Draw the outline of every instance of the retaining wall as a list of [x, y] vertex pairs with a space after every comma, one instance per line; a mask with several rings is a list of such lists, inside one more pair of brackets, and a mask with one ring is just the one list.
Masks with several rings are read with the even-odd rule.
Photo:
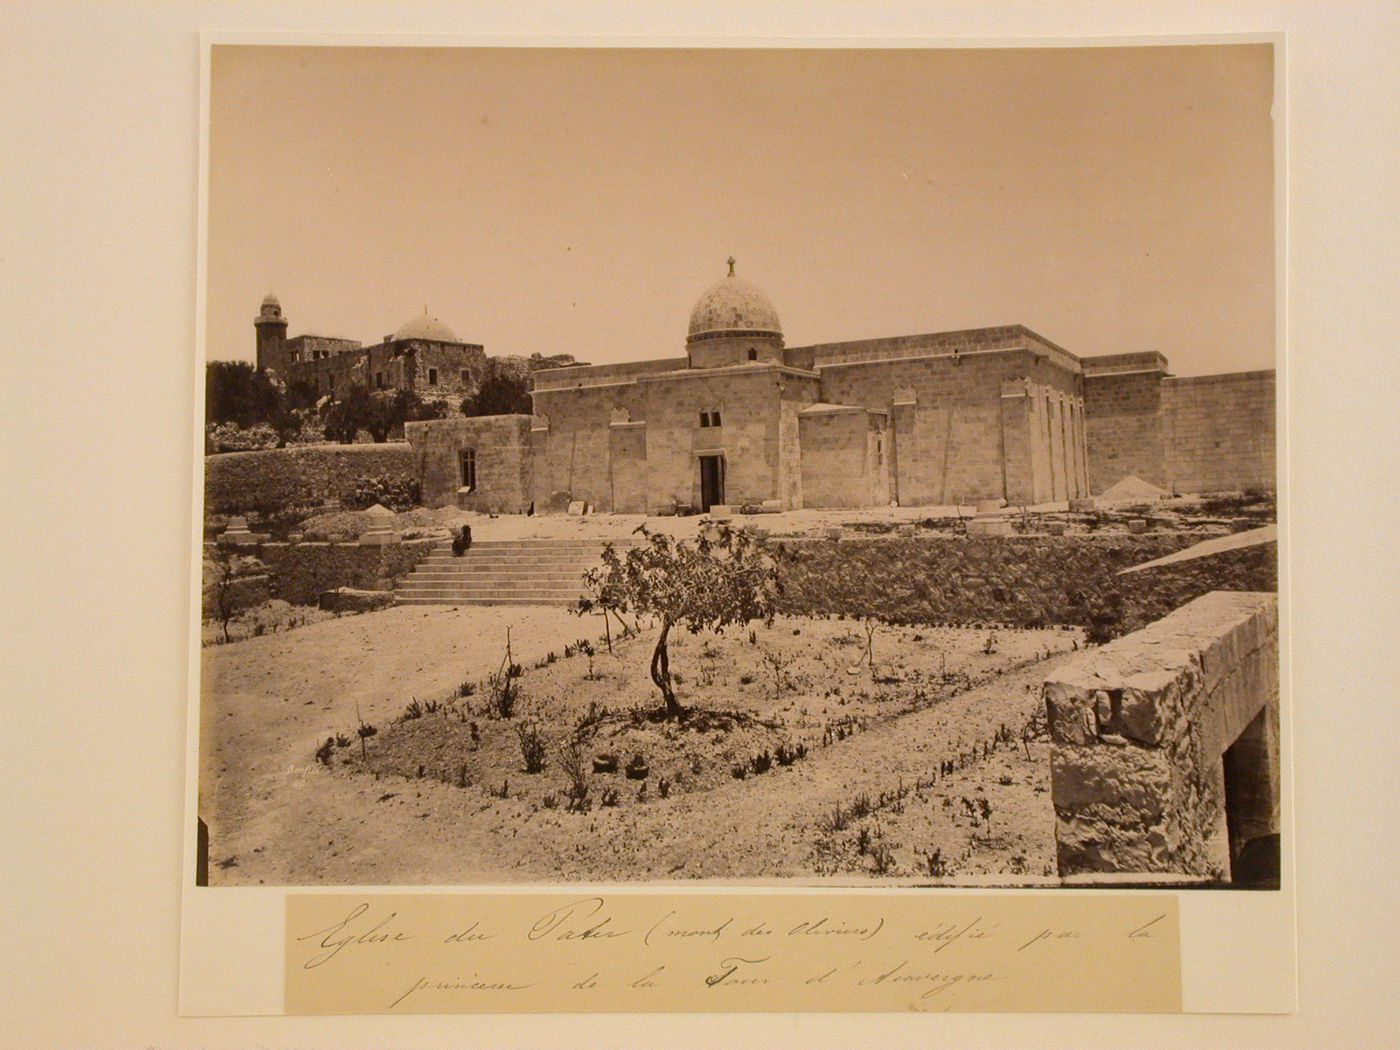
[[312, 507], [329, 500], [340, 501], [353, 492], [358, 479], [384, 474], [410, 482], [418, 477], [413, 450], [405, 441], [396, 443], [305, 446], [271, 450], [225, 453], [205, 457], [205, 514], [258, 513], [274, 515], [291, 508]]
[[1052, 744], [1051, 775], [1060, 876], [1109, 872], [1166, 875], [1230, 882], [1233, 867], [1252, 842], [1266, 842], [1279, 831], [1278, 736], [1279, 654], [1276, 594], [1210, 592], [1145, 628], [1088, 652], [1051, 673], [1042, 687]]
[[1198, 543], [1200, 536], [1165, 534], [986, 538], [932, 537], [778, 541], [784, 550], [782, 612], [811, 615], [882, 616], [916, 622], [949, 624], [994, 621], [1029, 627], [1063, 624], [1089, 625], [1094, 615], [1117, 605], [1119, 632], [1141, 628], [1195, 597], [1213, 590], [1275, 590], [1277, 586], [1277, 544], [1248, 548], [1118, 577], [1116, 572]]
[[268, 595], [296, 604], [316, 604], [321, 593], [335, 588], [346, 587], [364, 590], [391, 590], [396, 579], [409, 573], [430, 552], [437, 540], [408, 540], [397, 544], [361, 546], [355, 543], [268, 543], [240, 549], [243, 553], [255, 554], [267, 567], [271, 580]]

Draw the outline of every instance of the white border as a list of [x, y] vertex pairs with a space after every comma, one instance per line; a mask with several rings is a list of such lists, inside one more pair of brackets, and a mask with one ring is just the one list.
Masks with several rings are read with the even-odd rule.
[[[1263, 43], [1275, 45], [1275, 243], [1280, 537], [1281, 765], [1284, 887], [1278, 892], [1196, 891], [1177, 893], [1180, 908], [1183, 1003], [1188, 1013], [1287, 1013], [1296, 1008], [1295, 881], [1291, 750], [1293, 730], [1290, 660], [1291, 642], [1288, 561], [1286, 263], [1286, 61], [1282, 33], [1151, 37], [1092, 37], [993, 39], [791, 38], [478, 37], [466, 35], [208, 33], [201, 35], [199, 241], [196, 331], [199, 363], [205, 361], [210, 49], [217, 44], [284, 46], [665, 47], [972, 48], [1085, 47]], [[187, 741], [180, 1001], [182, 1015], [281, 1013], [283, 898], [290, 892], [351, 890], [362, 893], [445, 893], [482, 891], [525, 894], [598, 890], [610, 893], [841, 893], [840, 888], [754, 885], [644, 883], [507, 886], [291, 886], [260, 888], [194, 888], [194, 829], [197, 815], [198, 739], [203, 462], [197, 454], [193, 467], [190, 666]], [[203, 367], [195, 371], [193, 449], [203, 449]], [[882, 893], [985, 893], [970, 888], [941, 888], [935, 891], [884, 887]], [[1027, 890], [1006, 893], [1080, 893], [1092, 890]]]

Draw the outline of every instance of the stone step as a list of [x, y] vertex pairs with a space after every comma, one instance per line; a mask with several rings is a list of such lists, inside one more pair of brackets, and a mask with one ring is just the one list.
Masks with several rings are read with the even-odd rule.
[[423, 561], [435, 561], [435, 563], [456, 564], [466, 561], [500, 561], [505, 564], [526, 563], [530, 561], [546, 561], [546, 563], [569, 564], [573, 566], [588, 566], [602, 560], [602, 556], [591, 554], [537, 554], [520, 550], [512, 550], [508, 552], [501, 550], [491, 550], [478, 553], [474, 550], [459, 557], [449, 552], [437, 552], [433, 551]]
[[[471, 550], [525, 549], [536, 550], [581, 549], [601, 551], [603, 547], [609, 543], [619, 547], [633, 545], [634, 541], [628, 540], [586, 540], [564, 539], [523, 539], [519, 540], [474, 540]], [[441, 540], [438, 549], [450, 549], [451, 540]]]
[[526, 573], [486, 573], [479, 571], [472, 573], [464, 570], [459, 573], [442, 573], [436, 570], [425, 570], [421, 568], [408, 576], [404, 580], [434, 580], [473, 585], [473, 587], [488, 587], [492, 584], [513, 580], [529, 580], [543, 584], [558, 584], [562, 587], [582, 587], [582, 577], [574, 573], [545, 573], [545, 571]]
[[580, 596], [573, 592], [548, 589], [503, 591], [494, 589], [439, 588], [403, 589], [395, 592], [396, 600], [403, 598], [440, 601], [477, 600], [485, 601], [498, 600], [509, 602], [524, 602], [576, 604]]
[[397, 590], [419, 592], [428, 590], [469, 591], [485, 594], [496, 593], [540, 593], [571, 594], [577, 596], [583, 593], [583, 588], [571, 583], [535, 580], [521, 580], [499, 581], [483, 584], [452, 580], [406, 579]]
[[570, 607], [576, 604], [574, 599], [504, 598], [421, 597], [396, 594], [396, 604], [405, 605], [491, 606], [549, 606]]

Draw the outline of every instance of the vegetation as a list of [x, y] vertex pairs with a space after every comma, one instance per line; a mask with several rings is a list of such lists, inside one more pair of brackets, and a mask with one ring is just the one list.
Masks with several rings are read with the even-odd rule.
[[443, 401], [425, 401], [415, 391], [405, 390], [372, 392], [362, 384], [351, 387], [346, 396], [329, 404], [324, 417], [324, 425], [327, 438], [344, 444], [353, 443], [361, 429], [368, 432], [376, 443], [386, 442], [391, 431], [406, 422], [446, 418], [448, 407]]
[[512, 414], [530, 414], [532, 410], [528, 375], [493, 358], [488, 360], [486, 370], [476, 392], [462, 401], [460, 409], [463, 415], [470, 417]]
[[726, 626], [760, 620], [771, 625], [780, 591], [777, 564], [764, 539], [722, 523], [707, 526], [693, 543], [639, 528], [644, 540], [621, 555], [611, 544], [603, 549], [603, 566], [585, 573], [586, 596], [580, 600], [579, 612], [596, 610], [646, 616], [659, 621], [660, 629], [650, 663], [650, 677], [662, 696], [667, 720], [681, 720], [686, 712], [676, 697], [667, 644], [671, 630], [679, 625], [696, 634], [705, 631], [721, 632]]

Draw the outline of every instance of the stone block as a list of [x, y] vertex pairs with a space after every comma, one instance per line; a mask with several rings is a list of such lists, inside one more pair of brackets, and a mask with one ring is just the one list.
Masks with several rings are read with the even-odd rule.
[[1128, 520], [1127, 524], [1129, 532], [1133, 534], [1141, 534], [1147, 532], [1148, 526], [1146, 519], [1138, 518]]
[[587, 512], [587, 505], [584, 501], [578, 500], [572, 500], [567, 507], [567, 513], [571, 516], [584, 516]]
[[1054, 536], [1063, 536], [1067, 528], [1066, 523], [1057, 521], [1047, 522], [1045, 527], [1048, 534]]
[[968, 522], [968, 532], [969, 536], [986, 537], [998, 537], [1011, 536], [1014, 531], [1011, 523], [1003, 518], [975, 518]]
[[366, 612], [388, 607], [394, 605], [394, 594], [389, 591], [362, 590], [349, 588], [339, 588], [320, 593], [318, 599], [319, 609], [336, 612]]
[[708, 513], [711, 518], [716, 519], [726, 519], [731, 517], [735, 512], [735, 508], [731, 505], [724, 505], [717, 504], [712, 505]]
[[400, 544], [403, 540], [403, 533], [399, 531], [386, 529], [373, 529], [361, 535], [358, 542], [362, 546], [384, 546]]
[[556, 491], [549, 494], [536, 509], [537, 513], [546, 514], [562, 514], [568, 511], [572, 498], [570, 493], [563, 491]]

